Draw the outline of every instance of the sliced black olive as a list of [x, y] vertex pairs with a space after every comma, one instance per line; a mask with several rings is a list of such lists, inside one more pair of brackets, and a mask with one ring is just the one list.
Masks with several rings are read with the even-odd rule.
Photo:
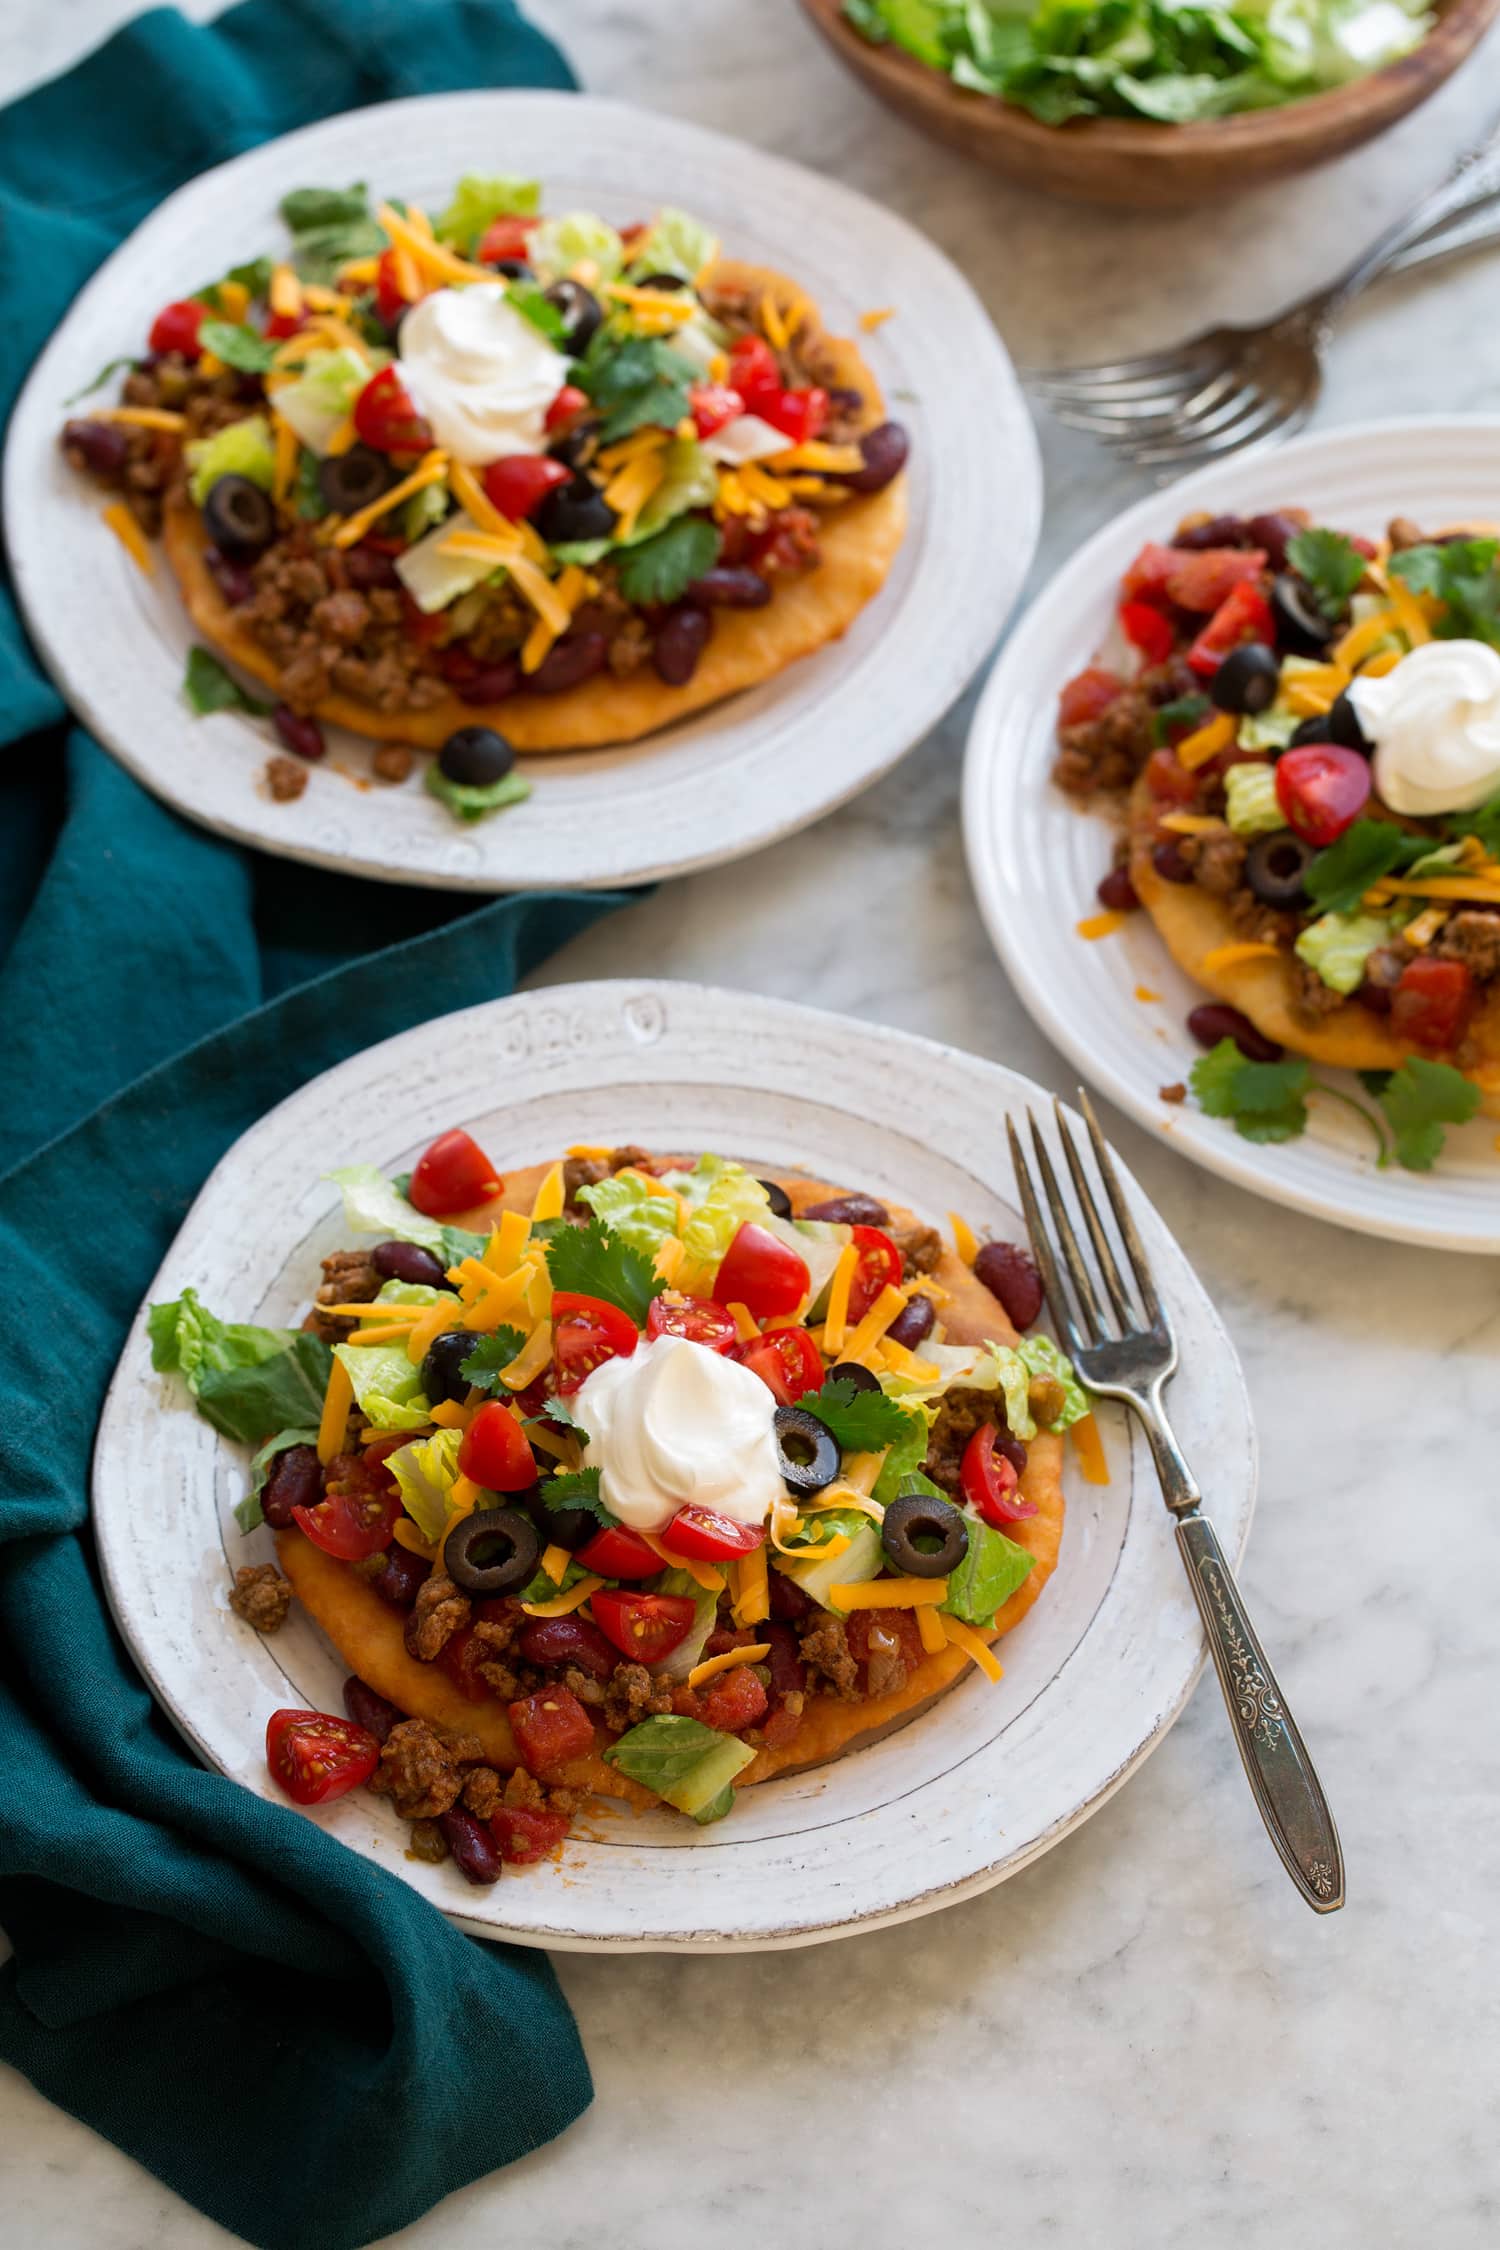
[[762, 1179], [758, 1182], [766, 1191], [771, 1213], [779, 1218], [788, 1219], [792, 1216], [792, 1207], [790, 1199], [785, 1190], [775, 1181], [768, 1179]]
[[392, 483], [392, 470], [388, 458], [366, 445], [355, 445], [344, 454], [328, 456], [319, 462], [317, 475], [320, 492], [331, 512], [354, 515], [379, 499]]
[[577, 471], [568, 484], [556, 488], [543, 499], [532, 519], [541, 537], [550, 545], [607, 538], [612, 534], [617, 518], [600, 489], [587, 474]]
[[1238, 715], [1252, 715], [1264, 712], [1276, 698], [1280, 679], [1280, 666], [1274, 651], [1262, 644], [1253, 642], [1233, 649], [1225, 656], [1213, 677], [1210, 689], [1211, 700], [1220, 710]]
[[840, 1465], [840, 1449], [828, 1428], [807, 1410], [785, 1406], [776, 1409], [774, 1424], [780, 1469], [788, 1491], [796, 1497], [809, 1497], [824, 1489], [837, 1476]]
[[572, 468], [581, 468], [597, 449], [599, 424], [595, 418], [588, 417], [552, 440], [548, 449], [550, 457]]
[[464, 1401], [470, 1387], [461, 1372], [462, 1363], [476, 1350], [475, 1332], [464, 1329], [443, 1332], [434, 1339], [422, 1361], [421, 1378], [423, 1392], [432, 1406], [447, 1401]]
[[534, 278], [533, 270], [524, 259], [508, 257], [492, 261], [493, 271], [506, 278], [516, 280], [529, 280]]
[[495, 1509], [477, 1509], [461, 1519], [448, 1534], [443, 1547], [443, 1567], [456, 1584], [469, 1593], [490, 1596], [503, 1594], [527, 1583], [534, 1574], [542, 1549], [541, 1537], [529, 1517], [512, 1506]]
[[1355, 705], [1346, 691], [1338, 696], [1327, 715], [1330, 739], [1335, 743], [1369, 757], [1374, 747], [1364, 733]]
[[554, 1508], [547, 1507], [540, 1484], [530, 1492], [516, 1497], [531, 1517], [544, 1546], [554, 1543], [571, 1553], [587, 1543], [600, 1529], [598, 1519], [589, 1509], [580, 1507]]
[[484, 787], [503, 779], [515, 764], [515, 753], [508, 741], [495, 730], [478, 724], [459, 728], [446, 739], [438, 756], [438, 767], [448, 780], [461, 785]]
[[1256, 898], [1267, 906], [1279, 909], [1297, 908], [1306, 903], [1304, 880], [1307, 868], [1315, 854], [1315, 847], [1289, 830], [1259, 836], [1249, 848], [1245, 863], [1245, 879]]
[[1293, 573], [1283, 571], [1272, 583], [1271, 606], [1276, 627], [1277, 646], [1284, 652], [1314, 657], [1325, 654], [1335, 629], [1320, 608], [1307, 584]]
[[835, 1364], [830, 1370], [827, 1380], [837, 1380], [847, 1383], [857, 1392], [880, 1389], [878, 1379], [871, 1370], [857, 1362], [842, 1361]]
[[1327, 742], [1332, 739], [1329, 714], [1309, 716], [1301, 722], [1291, 738], [1290, 747], [1298, 747], [1311, 743]]
[[272, 542], [276, 532], [275, 512], [269, 496], [248, 478], [235, 474], [220, 476], [209, 489], [203, 505], [204, 527], [211, 542], [225, 555], [235, 560], [247, 560], [259, 554]]
[[666, 292], [676, 292], [684, 289], [689, 285], [683, 277], [663, 271], [655, 271], [634, 278], [634, 286], [641, 288]]
[[602, 323], [604, 315], [598, 299], [578, 281], [564, 279], [549, 286], [544, 293], [545, 299], [558, 313], [562, 322], [561, 346], [571, 356], [580, 356]]
[[893, 1501], [886, 1509], [881, 1529], [882, 1543], [891, 1568], [901, 1575], [928, 1578], [944, 1577], [961, 1563], [968, 1552], [969, 1534], [963, 1514], [949, 1502], [934, 1495], [914, 1494]]

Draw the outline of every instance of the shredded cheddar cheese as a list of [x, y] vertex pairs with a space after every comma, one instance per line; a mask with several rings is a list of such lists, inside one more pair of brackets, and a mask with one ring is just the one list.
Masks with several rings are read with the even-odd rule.
[[102, 519], [123, 546], [138, 569], [145, 575], [153, 575], [154, 560], [144, 533], [137, 520], [123, 500], [111, 503], [102, 510]]
[[317, 1443], [318, 1459], [325, 1466], [342, 1451], [349, 1414], [354, 1402], [352, 1381], [342, 1361], [335, 1357], [322, 1408]]
[[331, 544], [342, 549], [358, 543], [381, 517], [417, 493], [443, 480], [448, 475], [447, 454], [440, 449], [433, 449], [410, 475], [365, 508], [348, 517], [331, 534]]
[[572, 1558], [568, 1550], [555, 1544], [549, 1544], [544, 1550], [540, 1560], [540, 1568], [554, 1583], [561, 1585]]
[[823, 1326], [822, 1349], [829, 1358], [837, 1358], [842, 1350], [847, 1325], [849, 1295], [858, 1260], [858, 1251], [851, 1241], [841, 1251], [830, 1280], [828, 1308]]
[[929, 1654], [939, 1654], [948, 1645], [941, 1615], [937, 1611], [927, 1607], [918, 1607], [915, 1612], [919, 1634], [924, 1651]]
[[736, 1594], [733, 1613], [738, 1627], [752, 1626], [769, 1616], [769, 1588], [767, 1551], [763, 1545], [738, 1560], [734, 1567]]
[[1280, 949], [1270, 941], [1233, 941], [1213, 948], [1202, 957], [1201, 968], [1211, 974], [1259, 959], [1277, 957]]
[[1096, 1485], [1107, 1485], [1110, 1480], [1107, 1460], [1096, 1418], [1091, 1412], [1079, 1419], [1072, 1427], [1072, 1435], [1079, 1462], [1080, 1470], [1086, 1482]]
[[1075, 934], [1087, 941], [1094, 942], [1116, 934], [1125, 924], [1129, 917], [1123, 910], [1111, 909], [1079, 921], [1075, 926]]
[[687, 1676], [687, 1686], [692, 1690], [731, 1669], [748, 1664], [763, 1662], [770, 1654], [771, 1643], [752, 1643], [731, 1649], [704, 1661], [691, 1669]]
[[551, 1166], [538, 1187], [530, 1215], [532, 1225], [561, 1217], [563, 1211], [565, 1191], [562, 1163], [558, 1162]]
[[979, 1243], [971, 1227], [958, 1213], [950, 1211], [948, 1215], [956, 1253], [963, 1264], [972, 1268], [978, 1256]]
[[572, 1587], [551, 1600], [533, 1603], [523, 1602], [520, 1607], [529, 1617], [550, 1618], [572, 1614], [606, 1583], [602, 1576], [590, 1575], [580, 1580]]
[[1220, 713], [1177, 745], [1177, 759], [1186, 769], [1193, 770], [1233, 744], [1236, 730], [1236, 721], [1233, 713]]
[[957, 1618], [945, 1615], [941, 1620], [945, 1636], [948, 1642], [961, 1648], [964, 1652], [992, 1682], [998, 1683], [1003, 1677], [1003, 1669], [987, 1644], [977, 1630]]

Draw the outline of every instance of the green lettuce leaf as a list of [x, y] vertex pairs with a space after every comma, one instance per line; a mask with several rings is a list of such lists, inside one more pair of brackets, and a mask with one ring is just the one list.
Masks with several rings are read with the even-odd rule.
[[611, 1234], [653, 1260], [663, 1241], [675, 1231], [677, 1213], [674, 1201], [648, 1190], [639, 1180], [617, 1175], [578, 1187], [577, 1200], [586, 1203]]
[[623, 263], [623, 246], [618, 232], [595, 213], [579, 211], [542, 221], [529, 238], [529, 263], [545, 283], [566, 277], [579, 262], [590, 261], [597, 269], [600, 283], [618, 279]]
[[964, 1518], [969, 1537], [968, 1550], [962, 1562], [949, 1574], [943, 1610], [964, 1622], [985, 1628], [993, 1624], [996, 1612], [1021, 1585], [1034, 1566], [1035, 1558], [1028, 1550], [966, 1511]]
[[333, 1355], [342, 1362], [350, 1377], [356, 1404], [376, 1428], [386, 1430], [422, 1428], [430, 1418], [430, 1406], [420, 1387], [420, 1370], [412, 1365], [402, 1345], [369, 1346], [340, 1343], [333, 1346]]
[[678, 208], [666, 207], [660, 211], [644, 236], [633, 245], [628, 256], [631, 275], [655, 272], [670, 273], [687, 282], [693, 282], [700, 271], [718, 255], [719, 239], [700, 221]]
[[203, 1416], [223, 1435], [256, 1446], [277, 1430], [318, 1423], [332, 1363], [328, 1345], [312, 1333], [224, 1322], [202, 1305], [195, 1291], [188, 1288], [179, 1299], [149, 1307], [147, 1325], [154, 1368], [181, 1373]]
[[398, 1485], [404, 1508], [429, 1544], [440, 1544], [447, 1529], [449, 1495], [459, 1473], [458, 1458], [463, 1432], [445, 1427], [388, 1455], [385, 1463]]
[[[325, 454], [336, 432], [343, 427], [359, 394], [388, 355], [374, 352], [361, 353], [349, 345], [310, 353], [295, 380], [282, 385], [276, 393], [277, 414], [292, 427], [302, 444], [318, 457]], [[434, 485], [426, 490], [442, 493], [446, 488]]]
[[283, 1451], [298, 1445], [316, 1446], [319, 1428], [313, 1425], [279, 1430], [258, 1448], [251, 1461], [251, 1484], [247, 1495], [235, 1506], [234, 1513], [241, 1532], [248, 1534], [264, 1522], [261, 1499], [274, 1459]]
[[711, 507], [717, 492], [717, 468], [702, 445], [695, 439], [678, 437], [664, 449], [662, 480], [640, 513], [631, 546], [640, 543], [689, 510]]
[[268, 418], [257, 412], [225, 426], [207, 438], [189, 442], [183, 452], [190, 473], [189, 490], [194, 503], [201, 508], [212, 485], [223, 475], [233, 474], [242, 476], [269, 493], [274, 480], [274, 450]]
[[418, 1212], [375, 1165], [369, 1163], [339, 1168], [323, 1176], [341, 1189], [344, 1222], [351, 1232], [412, 1241], [436, 1252], [444, 1248], [445, 1230], [441, 1223]]
[[728, 1807], [723, 1801], [733, 1777], [757, 1755], [752, 1746], [685, 1716], [661, 1715], [646, 1720], [626, 1732], [603, 1754], [605, 1761], [663, 1798], [666, 1802], [700, 1820], [722, 1817]]
[[1329, 988], [1345, 996], [1353, 993], [1364, 979], [1366, 964], [1372, 952], [1390, 939], [1394, 927], [1388, 917], [1365, 914], [1325, 914], [1299, 932], [1294, 948], [1296, 954]]
[[688, 1264], [706, 1269], [717, 1269], [742, 1223], [763, 1223], [769, 1212], [769, 1196], [760, 1181], [739, 1166], [713, 1158], [719, 1168], [689, 1218], [682, 1235]]
[[1274, 768], [1269, 764], [1244, 763], [1230, 768], [1224, 776], [1227, 824], [1235, 834], [1249, 837], [1286, 828], [1286, 818], [1277, 800]]
[[183, 696], [194, 712], [201, 716], [228, 709], [240, 709], [254, 716], [264, 716], [272, 706], [248, 694], [233, 677], [219, 659], [206, 649], [195, 645], [188, 652], [183, 684]]
[[440, 240], [458, 247], [467, 255], [472, 255], [489, 226], [500, 217], [534, 217], [540, 210], [540, 183], [512, 176], [485, 177], [468, 173], [461, 178], [450, 202], [436, 222], [435, 230]]
[[454, 782], [445, 775], [434, 757], [427, 766], [424, 778], [426, 789], [460, 821], [474, 823], [530, 797], [531, 783], [515, 769], [490, 784], [478, 785]]
[[291, 190], [282, 200], [279, 211], [292, 236], [292, 260], [302, 279], [322, 284], [332, 284], [341, 265], [350, 260], [380, 254], [387, 246], [385, 235], [371, 213], [366, 189], [361, 182], [347, 189], [311, 188]]
[[704, 1644], [717, 1623], [718, 1595], [702, 1587], [685, 1570], [669, 1569], [650, 1582], [653, 1592], [691, 1599], [695, 1605], [694, 1619], [685, 1639], [666, 1656], [650, 1667], [654, 1675], [674, 1681], [685, 1681], [688, 1674], [702, 1658]]

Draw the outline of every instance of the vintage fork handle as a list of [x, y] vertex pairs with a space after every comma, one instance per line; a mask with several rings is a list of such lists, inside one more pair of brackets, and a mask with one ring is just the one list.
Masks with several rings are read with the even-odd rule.
[[1176, 1536], [1202, 1619], [1246, 1774], [1266, 1826], [1287, 1869], [1305, 1899], [1319, 1914], [1334, 1911], [1344, 1904], [1344, 1868], [1337, 1831], [1318, 1777], [1246, 1612], [1236, 1583], [1210, 1521], [1195, 1508], [1176, 1517]]
[[[1336, 281], [1312, 295], [1300, 309], [1315, 319], [1321, 329], [1326, 329], [1358, 293], [1403, 260], [1402, 253], [1410, 251], [1446, 222], [1500, 191], [1500, 123], [1497, 119], [1487, 136], [1460, 156], [1447, 178], [1384, 232]], [[1452, 247], [1474, 246], [1467, 242]]]

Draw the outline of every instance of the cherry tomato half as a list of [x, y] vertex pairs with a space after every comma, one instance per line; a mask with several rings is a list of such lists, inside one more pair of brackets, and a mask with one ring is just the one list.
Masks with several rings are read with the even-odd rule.
[[760, 417], [788, 438], [789, 444], [798, 445], [815, 440], [827, 422], [829, 409], [828, 393], [815, 385], [795, 388], [783, 388], [761, 400], [757, 408]]
[[857, 1225], [852, 1228], [852, 1241], [857, 1253], [857, 1263], [850, 1289], [848, 1312], [851, 1321], [857, 1323], [870, 1310], [885, 1286], [900, 1286], [903, 1267], [901, 1254], [888, 1234], [874, 1227]]
[[570, 1690], [550, 1686], [509, 1704], [510, 1724], [525, 1766], [534, 1773], [548, 1770], [593, 1750], [593, 1725], [584, 1706]]
[[266, 1727], [266, 1761], [273, 1778], [293, 1801], [304, 1806], [333, 1800], [367, 1780], [379, 1762], [381, 1748], [374, 1734], [346, 1719], [314, 1711], [287, 1708], [273, 1713]]
[[208, 308], [201, 301], [189, 299], [171, 302], [158, 313], [149, 331], [148, 342], [151, 351], [160, 354], [176, 352], [191, 358], [199, 354], [199, 332], [202, 322], [208, 315]]
[[759, 336], [745, 336], [735, 342], [729, 355], [729, 387], [739, 394], [747, 411], [759, 415], [767, 401], [779, 394], [782, 388], [782, 378], [779, 364], [769, 344]]
[[498, 511], [512, 522], [529, 517], [552, 490], [570, 481], [574, 472], [565, 464], [542, 455], [519, 454], [504, 457], [487, 465], [482, 472], [482, 483], [487, 496]]
[[651, 1341], [663, 1335], [679, 1336], [703, 1345], [718, 1353], [726, 1353], [738, 1341], [738, 1330], [732, 1315], [722, 1306], [710, 1300], [668, 1290], [652, 1299], [648, 1312], [646, 1334]]
[[1367, 760], [1354, 750], [1329, 742], [1303, 745], [1286, 751], [1275, 767], [1275, 795], [1288, 824], [1306, 841], [1320, 848], [1333, 844], [1362, 812], [1371, 794], [1371, 771]]
[[801, 1257], [769, 1230], [752, 1222], [743, 1222], [732, 1240], [713, 1283], [713, 1297], [721, 1304], [743, 1303], [757, 1321], [796, 1312], [811, 1288], [809, 1270]]
[[716, 434], [745, 412], [745, 401], [738, 391], [727, 385], [705, 383], [692, 386], [689, 392], [689, 404], [699, 438], [704, 439]]
[[1115, 702], [1124, 691], [1125, 683], [1117, 674], [1103, 667], [1090, 666], [1065, 684], [1059, 698], [1059, 724], [1067, 726], [1087, 722], [1098, 717]]
[[1171, 655], [1175, 642], [1175, 633], [1171, 622], [1164, 612], [1152, 603], [1128, 599], [1121, 604], [1118, 613], [1120, 626], [1126, 638], [1142, 655], [1148, 664], [1161, 664]]
[[696, 1604], [691, 1597], [634, 1591], [602, 1590], [593, 1596], [591, 1606], [595, 1620], [608, 1639], [628, 1659], [649, 1665], [671, 1653], [685, 1639], [695, 1620]]
[[349, 1561], [362, 1560], [388, 1547], [395, 1524], [402, 1511], [399, 1493], [393, 1485], [382, 1489], [371, 1484], [364, 1488], [332, 1493], [313, 1506], [293, 1505], [291, 1516], [312, 1543], [332, 1556]]
[[615, 1579], [638, 1580], [659, 1574], [663, 1567], [661, 1559], [639, 1534], [628, 1526], [616, 1524], [599, 1531], [577, 1552], [575, 1558], [586, 1571]]
[[489, 1400], [479, 1408], [461, 1440], [458, 1457], [459, 1472], [488, 1491], [515, 1492], [528, 1490], [537, 1480], [537, 1465], [520, 1424], [510, 1407], [498, 1400]]
[[680, 1510], [663, 1535], [663, 1543], [675, 1553], [704, 1560], [729, 1559], [747, 1554], [764, 1544], [766, 1533], [763, 1525], [743, 1523], [708, 1509], [689, 1504]]
[[576, 1392], [591, 1373], [608, 1359], [633, 1355], [640, 1337], [634, 1321], [618, 1307], [601, 1299], [578, 1293], [559, 1291], [552, 1298], [554, 1370], [556, 1395], [564, 1397]]
[[387, 249], [378, 259], [375, 289], [375, 310], [380, 320], [389, 328], [394, 328], [406, 310], [408, 302], [400, 286], [398, 261], [394, 249]]
[[976, 1429], [968, 1442], [960, 1466], [960, 1479], [963, 1495], [985, 1522], [996, 1528], [1034, 1516], [1038, 1511], [1037, 1504], [1020, 1495], [1018, 1471], [1008, 1458], [995, 1450], [996, 1428], [987, 1422]]
[[1216, 548], [1193, 550], [1148, 543], [1123, 577], [1122, 588], [1126, 600], [1165, 601], [1203, 615], [1217, 611], [1238, 584], [1258, 578], [1268, 560], [1264, 551], [1252, 549]]
[[570, 422], [588, 406], [588, 397], [578, 386], [564, 383], [549, 406], [544, 417], [544, 428], [550, 434]]
[[1187, 659], [1189, 667], [1203, 678], [1212, 676], [1230, 651], [1249, 642], [1274, 644], [1275, 622], [1268, 602], [1256, 584], [1244, 581], [1234, 586], [1190, 648]]
[[353, 417], [357, 434], [363, 442], [379, 450], [391, 452], [421, 452], [433, 444], [431, 425], [419, 414], [403, 382], [397, 364], [393, 362], [378, 371], [359, 393], [354, 403]]
[[794, 1405], [807, 1391], [820, 1389], [823, 1379], [823, 1365], [819, 1349], [805, 1328], [791, 1327], [756, 1336], [742, 1343], [736, 1342], [727, 1356], [739, 1361], [762, 1379], [781, 1406]]
[[529, 236], [539, 222], [533, 218], [509, 216], [493, 220], [479, 241], [476, 254], [477, 263], [494, 263], [504, 259], [524, 259], [527, 254]]
[[413, 1169], [407, 1199], [425, 1216], [443, 1218], [468, 1209], [499, 1194], [505, 1184], [488, 1157], [464, 1129], [452, 1129], [439, 1136], [422, 1155]]
[[1476, 997], [1472, 972], [1463, 962], [1419, 956], [1404, 968], [1392, 996], [1390, 1022], [1393, 1033], [1425, 1048], [1437, 1050], [1454, 1048], [1464, 1035]]

